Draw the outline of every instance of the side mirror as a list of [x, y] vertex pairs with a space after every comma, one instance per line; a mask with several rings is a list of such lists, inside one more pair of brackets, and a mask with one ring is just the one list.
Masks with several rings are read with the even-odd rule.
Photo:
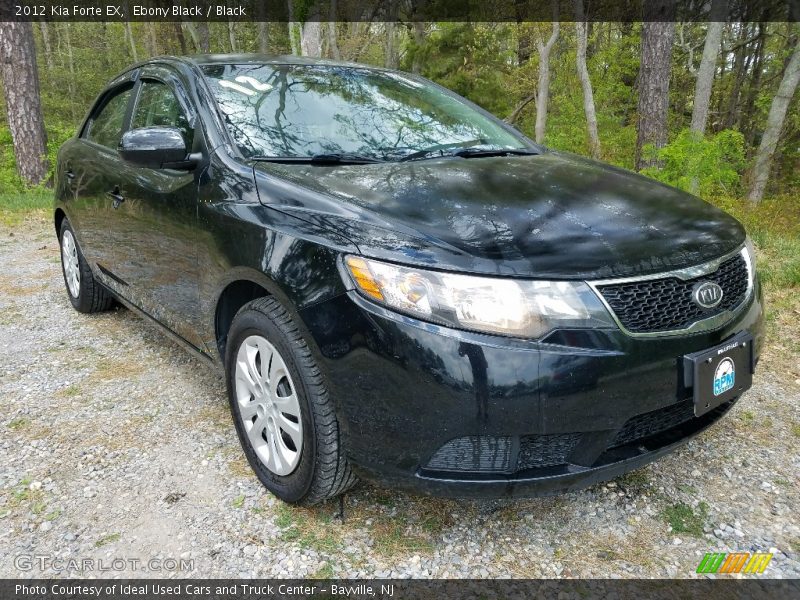
[[134, 129], [127, 131], [123, 135], [118, 148], [119, 155], [126, 161], [137, 166], [156, 169], [164, 168], [179, 169], [186, 169], [193, 168], [199, 160], [199, 156], [191, 155], [187, 156], [186, 144], [179, 129], [171, 127], [159, 127], [154, 126]]

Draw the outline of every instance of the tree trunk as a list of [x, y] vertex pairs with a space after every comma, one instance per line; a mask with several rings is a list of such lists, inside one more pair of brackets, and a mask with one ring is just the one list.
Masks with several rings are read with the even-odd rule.
[[267, 54], [269, 46], [268, 41], [268, 23], [263, 21], [259, 21], [257, 25], [258, 33], [258, 46], [259, 52], [263, 54]]
[[385, 27], [384, 54], [384, 67], [391, 69], [396, 69], [398, 65], [397, 54], [395, 47], [395, 21], [388, 21], [384, 23]]
[[321, 29], [319, 21], [307, 21], [301, 25], [301, 52], [303, 56], [318, 58], [321, 57]]
[[719, 51], [724, 25], [727, 15], [727, 0], [713, 0], [710, 12], [711, 21], [709, 22], [700, 65], [698, 71], [692, 112], [691, 131], [700, 137], [704, 135], [706, 127], [717, 59]]
[[752, 203], [758, 203], [763, 197], [770, 174], [773, 159], [784, 123], [788, 108], [800, 80], [800, 45], [795, 45], [794, 49], [777, 92], [772, 102], [768, 116], [765, 130], [757, 153], [752, 176], [752, 183], [748, 198]]
[[[68, 88], [69, 98], [75, 98], [75, 87], [74, 89], [75, 76], [74, 59], [71, 41], [70, 32], [71, 23], [60, 23], [61, 29], [64, 33], [65, 42], [67, 50], [66, 52], [68, 72], [69, 71]], [[75, 112], [75, 105], [74, 101], [69, 103], [71, 117], [73, 122], [77, 121], [77, 116]]]
[[288, 14], [288, 32], [291, 48], [292, 55], [297, 56], [299, 55], [299, 51], [295, 35], [296, 23], [294, 20], [294, 5], [293, 0], [287, 0]]
[[232, 53], [238, 53], [238, 46], [235, 33], [235, 22], [229, 21], [227, 25], [228, 33], [229, 40]]
[[32, 24], [28, 22], [7, 22], [0, 25], [0, 75], [2, 79], [9, 128], [11, 132], [18, 175], [29, 185], [35, 185], [41, 183], [47, 175], [48, 169], [46, 133], [44, 127]]
[[528, 96], [519, 102], [512, 111], [509, 116], [504, 119], [509, 125], [514, 125], [518, 119], [523, 109], [532, 101], [536, 99], [536, 95], [535, 93]]
[[181, 24], [178, 22], [174, 22], [173, 25], [175, 32], [176, 37], [179, 43], [179, 47], [182, 55], [187, 55], [187, 47], [185, 38]]
[[327, 23], [327, 38], [329, 54], [332, 59], [337, 60], [341, 60], [341, 54], [338, 47], [337, 36], [337, 22], [338, 18], [337, 13], [337, 0], [330, 0], [329, 17], [330, 20]]
[[184, 30], [188, 33], [194, 47], [194, 52], [201, 52], [200, 46], [199, 35], [196, 27], [193, 23], [189, 22], [182, 22], [181, 25]]
[[200, 21], [197, 26], [199, 40], [200, 46], [200, 52], [205, 53], [210, 53], [210, 32], [208, 22], [204, 21]]
[[643, 158], [643, 148], [647, 145], [652, 145], [657, 150], [667, 144], [667, 123], [669, 100], [669, 84], [672, 49], [675, 27], [674, 22], [668, 20], [656, 21], [652, 19], [667, 19], [674, 18], [674, 3], [670, 0], [659, 2], [644, 2], [645, 19], [651, 19], [642, 23], [641, 50], [641, 59], [639, 75], [639, 89], [635, 167], [637, 171], [650, 166], [659, 166], [660, 162], [654, 157]]
[[268, 53], [269, 44], [268, 43], [269, 36], [267, 18], [266, 2], [263, 1], [256, 4], [257, 30], [257, 46], [260, 53], [264, 54]]
[[584, 109], [586, 119], [590, 153], [593, 158], [600, 158], [601, 149], [592, 87], [586, 62], [588, 32], [582, 0], [574, 0], [576, 19], [575, 23], [577, 40], [577, 69], [582, 88]]
[[160, 48], [158, 42], [155, 24], [156, 23], [150, 22], [145, 23], [146, 27], [147, 41], [147, 50], [151, 58], [160, 54]]
[[733, 68], [734, 80], [732, 89], [728, 96], [728, 104], [722, 126], [723, 129], [728, 129], [732, 127], [736, 120], [737, 110], [741, 88], [748, 65], [746, 61], [750, 58], [748, 51], [748, 45], [746, 42], [749, 36], [748, 23], [739, 23], [740, 28], [735, 55]]
[[421, 71], [422, 63], [421, 48], [425, 41], [425, 23], [416, 20], [413, 24], [413, 28], [414, 46], [415, 46], [412, 64], [412, 72], [418, 75]]
[[549, 59], [552, 48], [558, 38], [560, 27], [559, 21], [552, 21], [552, 33], [546, 44], [541, 39], [537, 39], [537, 48], [539, 56], [539, 65], [535, 133], [535, 139], [537, 143], [543, 143], [545, 134], [548, 105], [550, 76], [549, 67]]
[[131, 56], [134, 62], [138, 62], [138, 55], [130, 21], [125, 21], [125, 37], [127, 38], [131, 52]]
[[515, 0], [514, 4], [516, 23], [517, 45], [517, 62], [520, 67], [529, 61], [531, 52], [530, 44], [531, 40], [529, 27], [526, 27], [525, 20], [528, 17], [524, 10], [525, 0]]
[[749, 117], [744, 123], [740, 124], [740, 130], [744, 133], [745, 139], [745, 148], [753, 146], [756, 132], [752, 117], [756, 98], [760, 89], [761, 78], [763, 74], [763, 60], [765, 35], [764, 24], [760, 23], [758, 24], [760, 34], [754, 54], [753, 66], [751, 70], [751, 75], [749, 83], [749, 87], [742, 114]]
[[48, 71], [52, 71], [54, 67], [53, 62], [48, 23], [45, 21], [40, 21], [40, 29], [42, 37], [46, 63]]
[[529, 62], [531, 53], [530, 42], [530, 37], [520, 24], [517, 25], [517, 60], [519, 67]]

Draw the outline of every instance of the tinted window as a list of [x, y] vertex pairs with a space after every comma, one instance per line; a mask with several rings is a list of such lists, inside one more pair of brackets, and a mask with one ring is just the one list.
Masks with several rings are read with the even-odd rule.
[[181, 130], [188, 147], [191, 143], [191, 128], [177, 98], [169, 86], [161, 82], [149, 80], [143, 83], [131, 123], [131, 128], [137, 128], [154, 126], [175, 127]]
[[86, 138], [107, 147], [116, 149], [120, 140], [126, 112], [131, 94], [132, 87], [118, 93], [106, 102], [101, 110], [92, 120]]
[[210, 84], [231, 135], [245, 156], [284, 156], [303, 157], [325, 153], [350, 153], [379, 158], [398, 158], [413, 152], [437, 146], [464, 145], [486, 145], [505, 149], [530, 147], [523, 138], [509, 132], [495, 120], [424, 79], [393, 72], [347, 67], [292, 65], [205, 65], [203, 70]]

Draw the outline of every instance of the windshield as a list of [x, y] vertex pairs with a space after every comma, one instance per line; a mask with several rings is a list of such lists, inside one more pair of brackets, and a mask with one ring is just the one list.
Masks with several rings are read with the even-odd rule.
[[385, 160], [392, 160], [429, 151], [442, 154], [448, 149], [480, 148], [493, 149], [532, 149], [522, 136], [510, 132], [493, 119], [425, 80], [397, 73], [360, 68], [316, 65], [218, 65], [202, 66], [232, 137], [245, 157], [311, 157], [321, 155], [346, 155]]

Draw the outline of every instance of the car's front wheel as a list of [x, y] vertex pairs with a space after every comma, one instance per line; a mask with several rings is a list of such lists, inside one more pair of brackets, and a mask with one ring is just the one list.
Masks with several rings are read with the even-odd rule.
[[110, 294], [95, 280], [90, 268], [79, 247], [73, 230], [67, 219], [63, 219], [59, 236], [60, 242], [62, 271], [68, 295], [73, 307], [80, 312], [87, 313], [99, 312], [109, 309], [113, 305], [114, 301]]
[[284, 501], [296, 504], [311, 505], [343, 493], [356, 482], [344, 456], [333, 405], [318, 369], [303, 338], [286, 310], [274, 298], [266, 297], [249, 302], [237, 314], [229, 331], [226, 355], [227, 383], [231, 410], [239, 438], [249, 463], [264, 486]]

